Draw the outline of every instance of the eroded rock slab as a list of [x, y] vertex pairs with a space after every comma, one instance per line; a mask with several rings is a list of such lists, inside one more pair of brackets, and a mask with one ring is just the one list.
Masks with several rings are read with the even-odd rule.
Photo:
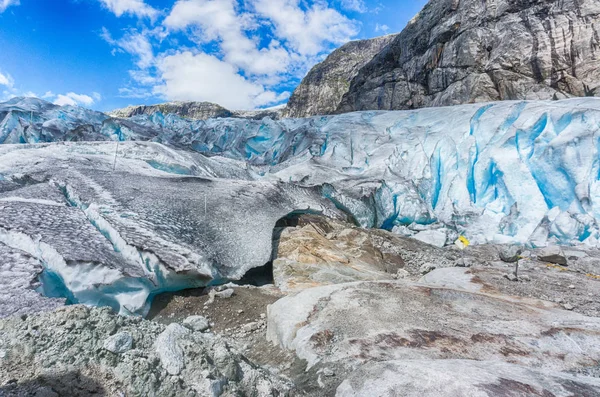
[[268, 339], [296, 352], [299, 357], [307, 360], [310, 366], [320, 363], [345, 363], [349, 365], [375, 361], [406, 359], [465, 359], [502, 361], [552, 370], [573, 370], [579, 368], [596, 366], [600, 356], [600, 318], [588, 317], [561, 309], [555, 304], [533, 299], [491, 295], [397, 281], [393, 282], [363, 282], [335, 285], [308, 289], [294, 296], [285, 297], [268, 308]]
[[600, 379], [569, 375], [557, 372], [537, 370], [503, 362], [463, 360], [399, 360], [367, 364], [350, 375], [337, 389], [336, 397], [384, 397], [391, 396], [414, 397], [447, 397], [466, 396], [489, 397], [505, 396], [518, 397], [542, 396], [565, 397], [579, 396], [584, 397], [592, 397], [600, 395]]

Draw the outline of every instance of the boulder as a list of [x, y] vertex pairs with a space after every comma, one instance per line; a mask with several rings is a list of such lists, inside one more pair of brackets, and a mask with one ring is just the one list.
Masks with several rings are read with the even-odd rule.
[[194, 315], [195, 316], [190, 316], [186, 318], [183, 322], [183, 326], [193, 331], [202, 332], [207, 331], [210, 327], [209, 320], [202, 316]]
[[447, 235], [443, 230], [428, 230], [422, 231], [416, 234], [413, 238], [431, 245], [441, 248], [445, 246], [447, 238]]
[[541, 250], [537, 255], [538, 259], [541, 261], [548, 262], [553, 264], [557, 264], [563, 266], [567, 266], [568, 262], [566, 257], [561, 248], [557, 246], [550, 246]]
[[120, 354], [124, 353], [132, 348], [133, 344], [133, 338], [129, 333], [125, 332], [120, 332], [105, 339], [104, 344], [104, 349], [116, 354]]

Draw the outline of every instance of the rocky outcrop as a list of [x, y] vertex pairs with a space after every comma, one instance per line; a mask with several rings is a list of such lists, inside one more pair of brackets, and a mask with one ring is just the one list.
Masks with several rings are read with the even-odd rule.
[[273, 263], [273, 273], [275, 285], [286, 293], [313, 287], [356, 281], [390, 280], [409, 273], [417, 274], [421, 265], [427, 262], [435, 262], [438, 267], [453, 266], [458, 257], [455, 252], [441, 250], [427, 245], [413, 239], [399, 236], [384, 230], [359, 228], [341, 221], [317, 215], [301, 215], [296, 226], [284, 229], [281, 233], [277, 249], [277, 256]]
[[600, 96], [600, 3], [595, 0], [432, 0], [425, 7], [394, 40], [357, 73], [337, 112], [378, 109], [404, 109], [510, 99], [554, 99], [575, 96]]
[[350, 83], [362, 67], [366, 64], [386, 46], [396, 35], [388, 35], [366, 40], [360, 40], [349, 42], [333, 52], [322, 62], [313, 67], [293, 93], [284, 112], [284, 117], [294, 117], [299, 118], [334, 113], [338, 107], [344, 94], [348, 91]]
[[127, 118], [139, 115], [152, 115], [158, 112], [165, 114], [174, 114], [181, 117], [196, 120], [205, 120], [213, 118], [240, 118], [257, 120], [261, 120], [266, 117], [273, 119], [278, 119], [282, 111], [282, 107], [244, 111], [231, 111], [217, 104], [206, 102], [169, 102], [164, 104], [131, 106], [107, 113], [109, 116], [119, 118]]
[[117, 109], [107, 114], [113, 117], [126, 118], [141, 114], [151, 115], [157, 112], [165, 114], [171, 113], [183, 117], [194, 119], [203, 120], [211, 118], [217, 118], [232, 117], [232, 112], [216, 104], [208, 102], [170, 102], [162, 104], [150, 105], [131, 106], [121, 109]]
[[231, 346], [226, 339], [211, 333], [194, 332], [176, 323], [167, 326], [133, 317], [123, 317], [112, 314], [108, 308], [89, 308], [82, 306], [68, 306], [53, 312], [0, 320], [0, 395], [5, 396], [105, 396], [221, 396], [225, 397], [240, 396], [265, 397], [285, 395], [289, 386], [276, 376], [251, 363]]

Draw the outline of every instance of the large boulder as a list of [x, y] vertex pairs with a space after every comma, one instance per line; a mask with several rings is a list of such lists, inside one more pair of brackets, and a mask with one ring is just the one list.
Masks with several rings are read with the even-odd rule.
[[600, 27], [600, 4], [595, 0], [548, 0], [526, 1], [500, 0], [493, 1], [469, 0], [431, 0], [424, 8], [392, 42], [359, 71], [338, 108], [339, 112], [379, 109], [387, 110], [452, 105], [467, 103], [517, 99], [558, 99], [573, 96], [600, 96], [600, 58], [598, 54], [600, 40], [596, 33]]

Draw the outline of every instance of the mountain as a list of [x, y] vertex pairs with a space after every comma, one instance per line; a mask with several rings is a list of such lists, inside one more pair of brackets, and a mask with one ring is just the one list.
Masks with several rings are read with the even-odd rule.
[[600, 96], [600, 38], [597, 33], [600, 28], [600, 2], [593, 0], [528, 0], [524, 1], [504, 0], [431, 0], [424, 8], [392, 42], [359, 71], [337, 111], [341, 112], [375, 109], [404, 109], [512, 99], [557, 99], [569, 97]]
[[165, 114], [171, 113], [176, 114], [182, 117], [201, 120], [211, 118], [232, 117], [232, 112], [216, 104], [208, 102], [169, 102], [164, 104], [131, 106], [113, 111], [108, 113], [112, 117], [126, 118], [141, 114], [151, 115], [157, 112]]
[[352, 41], [344, 45], [330, 54], [324, 61], [313, 67], [293, 93], [284, 112], [284, 117], [308, 117], [314, 115], [330, 114], [335, 112], [339, 105], [343, 96], [347, 91], [353, 78], [357, 75], [358, 71], [385, 47], [395, 36], [389, 35], [372, 39]]
[[117, 118], [129, 118], [138, 115], [151, 115], [159, 112], [163, 114], [174, 114], [186, 118], [197, 120], [206, 120], [212, 118], [226, 118], [231, 117], [235, 118], [256, 119], [261, 119], [265, 117], [276, 119], [280, 117], [281, 109], [279, 108], [262, 109], [249, 111], [231, 111], [217, 104], [206, 102], [182, 102], [178, 101], [154, 105], [145, 105], [131, 106], [121, 109], [117, 109], [107, 113], [109, 116]]

